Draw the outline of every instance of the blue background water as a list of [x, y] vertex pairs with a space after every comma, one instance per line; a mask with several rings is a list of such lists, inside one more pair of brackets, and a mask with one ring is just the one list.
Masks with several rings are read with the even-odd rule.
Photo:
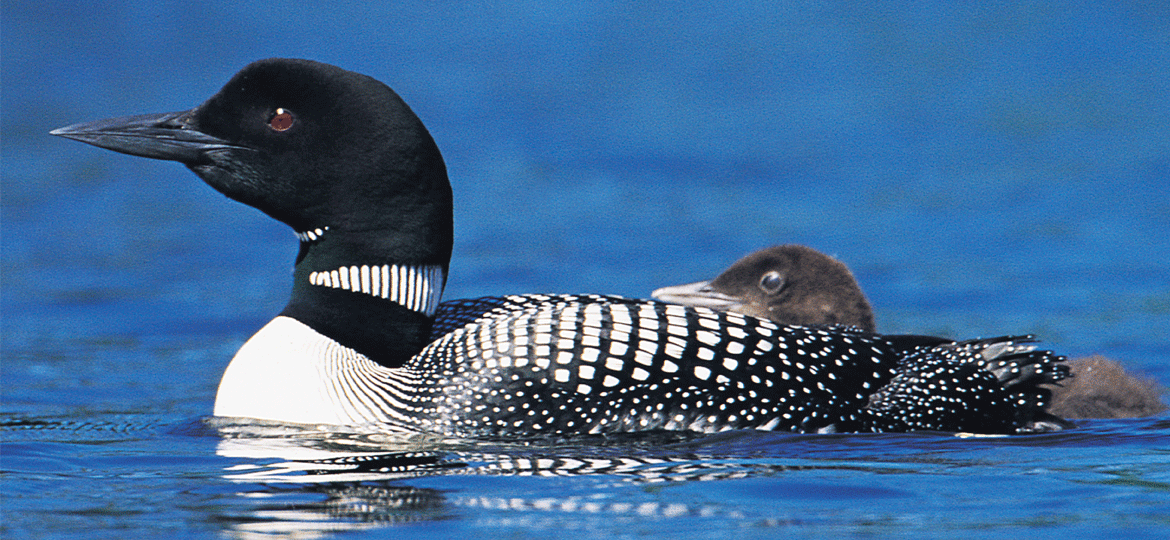
[[[2, 168], [2, 524], [4, 538], [74, 535], [109, 538], [350, 532], [345, 537], [715, 537], [736, 538], [876, 536], [1019, 537], [1160, 537], [1170, 528], [1170, 417], [1086, 422], [1070, 433], [1005, 439], [959, 439], [943, 435], [813, 436], [737, 433], [680, 444], [524, 449], [507, 446], [446, 449], [471, 463], [466, 473], [311, 484], [224, 478], [244, 466], [276, 463], [233, 448], [233, 438], [206, 422], [220, 374], [237, 347], [284, 305], [295, 244], [291, 233], [258, 212], [225, 199], [178, 165], [122, 156], [47, 136], [50, 129], [83, 120], [190, 108], [204, 100], [248, 61], [271, 56], [308, 57], [372, 75], [394, 87], [420, 115], [444, 152], [456, 196], [456, 245], [446, 298], [520, 292], [602, 292], [645, 297], [655, 287], [707, 278], [748, 251], [779, 243], [809, 244], [849, 263], [875, 306], [880, 330], [968, 337], [1035, 332], [1064, 355], [1104, 354], [1165, 385], [1170, 383], [1170, 13], [1164, 2], [951, 4], [772, 2], [673, 3], [655, 8], [600, 2], [326, 4], [106, 2], [100, 8], [53, 1], [5, 1], [0, 16]], [[571, 476], [476, 474], [475, 463], [509, 463], [542, 456], [555, 460], [639, 458], [628, 470]], [[311, 433], [277, 437], [302, 450], [324, 448]]]

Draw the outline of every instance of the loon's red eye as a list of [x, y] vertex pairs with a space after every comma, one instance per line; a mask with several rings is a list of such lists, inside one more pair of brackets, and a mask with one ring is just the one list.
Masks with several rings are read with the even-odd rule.
[[269, 121], [269, 127], [273, 130], [279, 132], [287, 131], [289, 129], [295, 124], [295, 116], [288, 110], [281, 108], [277, 108]]

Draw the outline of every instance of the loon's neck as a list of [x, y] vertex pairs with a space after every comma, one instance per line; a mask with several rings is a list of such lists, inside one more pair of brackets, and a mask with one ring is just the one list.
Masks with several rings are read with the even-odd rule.
[[387, 244], [383, 235], [379, 246], [369, 240], [377, 235], [349, 234], [326, 227], [296, 233], [301, 243], [294, 274], [294, 282], [290, 301], [281, 314], [295, 319], [324, 335], [386, 367], [400, 367], [427, 344], [435, 309], [439, 302], [445, 283], [449, 252], [423, 243]]

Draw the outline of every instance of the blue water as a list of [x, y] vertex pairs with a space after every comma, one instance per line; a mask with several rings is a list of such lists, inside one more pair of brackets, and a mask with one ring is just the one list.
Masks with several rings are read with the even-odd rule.
[[[1034, 333], [1063, 355], [1108, 355], [1142, 376], [1170, 386], [1170, 9], [1159, 2], [967, 5], [880, 2], [861, 7], [809, 2], [726, 2], [633, 8], [620, 3], [401, 3], [394, 7], [244, 1], [232, 3], [105, 2], [100, 9], [53, 1], [5, 1], [0, 18], [2, 341], [0, 345], [0, 536], [7, 538], [314, 537], [516, 538], [551, 537], [777, 538], [782, 537], [1159, 538], [1170, 529], [1170, 417], [1087, 421], [1065, 433], [1009, 438], [961, 438], [940, 434], [803, 436], [749, 432], [690, 440], [522, 445], [512, 443], [402, 442], [368, 435], [217, 424], [209, 415], [219, 376], [237, 347], [284, 305], [295, 248], [294, 235], [258, 212], [223, 198], [177, 164], [130, 158], [47, 136], [48, 130], [85, 119], [190, 108], [205, 99], [248, 61], [269, 56], [308, 57], [372, 75], [394, 87], [421, 116], [444, 152], [456, 195], [456, 244], [446, 298], [522, 292], [599, 292], [644, 297], [656, 287], [708, 278], [746, 252], [773, 244], [802, 242], [849, 263], [875, 306], [880, 330], [963, 337]], [[430, 466], [423, 473], [305, 474], [288, 465], [310, 457], [375, 454], [392, 461], [414, 451]]]

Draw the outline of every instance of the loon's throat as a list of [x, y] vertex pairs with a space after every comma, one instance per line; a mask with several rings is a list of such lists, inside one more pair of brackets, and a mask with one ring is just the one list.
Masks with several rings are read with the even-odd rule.
[[322, 227], [297, 233], [301, 241], [295, 270], [291, 299], [282, 314], [293, 318], [343, 346], [348, 347], [386, 367], [399, 367], [428, 344], [433, 319], [445, 285], [446, 267], [425, 254], [412, 260], [400, 261], [394, 254], [411, 253], [410, 245], [371, 246], [365, 238]]

